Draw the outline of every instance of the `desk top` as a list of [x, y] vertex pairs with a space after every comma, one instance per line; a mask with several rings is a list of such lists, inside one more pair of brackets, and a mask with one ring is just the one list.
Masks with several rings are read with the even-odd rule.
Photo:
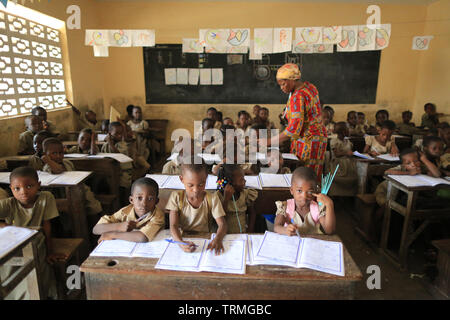
[[[66, 146], [74, 146], [78, 145], [78, 141], [62, 141], [63, 145]], [[106, 142], [104, 141], [96, 141], [96, 145], [102, 145]]]
[[[88, 257], [81, 266], [81, 271], [87, 273], [114, 274], [122, 274], [126, 273], [136, 275], [148, 275], [187, 278], [219, 278], [239, 279], [278, 280], [292, 280], [296, 281], [303, 280], [351, 281], [360, 281], [363, 277], [358, 267], [350, 255], [345, 246], [343, 245], [345, 266], [345, 276], [343, 277], [317, 271], [305, 268], [295, 268], [291, 267], [266, 265], [248, 266], [244, 275], [209, 272], [188, 272], [154, 269], [158, 259], [154, 258], [134, 258], [112, 257]], [[341, 242], [341, 239], [336, 235], [315, 235], [310, 237], [326, 240], [337, 241]], [[114, 266], [107, 266], [112, 260], [116, 263]]]
[[388, 175], [384, 175], [384, 179], [385, 179], [395, 185], [399, 186], [408, 191], [425, 191], [429, 190], [446, 189], [450, 189], [450, 185], [448, 184], [440, 184], [433, 186], [418, 186], [410, 187], [412, 186], [407, 186], [393, 178]]

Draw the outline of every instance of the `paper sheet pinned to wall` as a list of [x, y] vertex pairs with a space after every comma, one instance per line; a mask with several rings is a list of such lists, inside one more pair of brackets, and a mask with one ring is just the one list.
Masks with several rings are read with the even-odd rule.
[[313, 45], [313, 53], [333, 53], [333, 44], [319, 44], [317, 45]]
[[221, 68], [212, 68], [211, 71], [212, 85], [223, 85], [223, 69]]
[[199, 81], [199, 69], [190, 68], [189, 71], [189, 75], [188, 84], [191, 85], [198, 85]]
[[105, 46], [96, 46], [94, 45], [93, 47], [94, 57], [109, 57], [109, 47]]
[[132, 37], [132, 46], [137, 47], [154, 47], [155, 45], [155, 30], [151, 29], [147, 30], [143, 29], [145, 30], [130, 30]]
[[199, 69], [200, 71], [200, 85], [211, 85], [211, 69], [207, 68], [205, 69]]
[[176, 85], [177, 83], [177, 73], [176, 68], [165, 68], [164, 73], [165, 71], [165, 84], [168, 85]]
[[278, 53], [291, 51], [292, 45], [292, 28], [274, 28], [273, 33], [273, 53]]
[[323, 27], [322, 30], [322, 43], [325, 44], [335, 44], [339, 43], [342, 39], [342, 26], [329, 26], [327, 27]]
[[176, 81], [177, 84], [180, 85], [187, 85], [188, 83], [188, 68], [177, 68]]
[[412, 49], [413, 50], [428, 50], [430, 43], [433, 38], [433, 36], [417, 36], [413, 38]]
[[358, 51], [366, 51], [375, 50], [375, 43], [376, 30], [375, 25], [373, 29], [371, 28], [367, 25], [361, 25], [359, 26], [358, 27]]
[[391, 32], [391, 24], [382, 24], [376, 31], [376, 50], [380, 50], [386, 48], [389, 44]]
[[254, 47], [255, 53], [260, 54], [264, 53], [269, 54], [273, 52], [273, 28], [255, 28], [254, 31]]
[[87, 29], [85, 33], [85, 45], [92, 46], [105, 46], [109, 45], [109, 31], [107, 30], [91, 30]]
[[109, 30], [109, 46], [116, 47], [131, 47], [132, 43], [132, 31], [130, 30]]
[[203, 53], [203, 47], [199, 39], [184, 38], [183, 40], [182, 38], [182, 52], [185, 53]]
[[322, 42], [322, 27], [301, 27], [295, 29], [295, 45], [306, 44], [306, 45], [321, 44]]
[[254, 39], [250, 40], [249, 56], [249, 60], [261, 60], [262, 58], [262, 54], [260, 53], [255, 53], [254, 46]]
[[358, 26], [343, 26], [342, 29], [342, 37], [341, 41], [337, 44], [337, 52], [350, 52], [357, 51], [357, 45], [358, 47], [357, 38], [358, 30]]

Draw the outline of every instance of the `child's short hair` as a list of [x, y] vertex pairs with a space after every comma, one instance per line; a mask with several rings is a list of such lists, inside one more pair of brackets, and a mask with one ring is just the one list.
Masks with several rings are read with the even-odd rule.
[[217, 189], [220, 190], [224, 190], [225, 186], [229, 183], [233, 183], [232, 178], [233, 180], [233, 174], [237, 171], [242, 169], [239, 165], [235, 164], [223, 164], [219, 169], [217, 177]]
[[239, 119], [241, 115], [246, 115], [248, 118], [250, 115], [247, 111], [243, 110], [242, 110], [238, 112], [238, 117]]
[[407, 111], [403, 111], [402, 113], [402, 117], [408, 115], [412, 116], [412, 112], [408, 110]]
[[357, 116], [364, 116], [366, 115], [362, 112], [357, 112]]
[[266, 107], [262, 107], [261, 106], [260, 111], [263, 110], [268, 112], [269, 114], [269, 109]]
[[429, 102], [425, 104], [424, 107], [424, 111], [426, 111], [427, 107], [431, 106], [433, 109], [434, 110], [436, 109], [436, 105], [430, 102]]
[[46, 112], [46, 111], [43, 107], [39, 106], [36, 106], [32, 108], [31, 113], [33, 115], [37, 115], [39, 111], [44, 111], [45, 114]]
[[299, 167], [294, 170], [291, 181], [292, 185], [294, 181], [298, 180], [302, 180], [310, 182], [316, 182], [317, 180], [317, 176], [315, 172], [312, 168], [306, 167]]
[[334, 109], [330, 106], [326, 106], [322, 109], [329, 111], [332, 117], [333, 115], [334, 117]]
[[26, 117], [25, 118], [24, 120], [26, 125], [27, 125], [35, 118], [39, 119], [38, 116], [34, 115], [30, 115]]
[[92, 135], [93, 132], [91, 128], [84, 128], [80, 131], [79, 136], [80, 136], [85, 133], [90, 134], [88, 135]]
[[108, 131], [110, 132], [113, 128], [122, 127], [121, 123], [117, 121], [113, 121], [115, 122], [111, 122], [108, 127]]
[[48, 149], [51, 145], [58, 145], [63, 146], [63, 143], [59, 140], [56, 138], [52, 137], [44, 140], [42, 144], [44, 154], [45, 153], [46, 153]]
[[136, 187], [140, 186], [144, 186], [152, 188], [155, 192], [157, 198], [159, 194], [159, 187], [157, 183], [154, 179], [146, 177], [142, 177], [133, 182], [132, 186], [131, 187], [131, 193], [132, 195]]
[[409, 154], [416, 154], [419, 158], [419, 154], [417, 150], [412, 148], [408, 148], [404, 149], [400, 154], [399, 157], [401, 162], [403, 162], [403, 157]]
[[204, 118], [202, 121], [202, 127], [208, 122], [210, 122], [211, 125], [214, 126], [214, 120], [210, 118]]
[[223, 121], [228, 120], [233, 120], [229, 117], [225, 117], [224, 119], [223, 117]]
[[385, 109], [381, 109], [376, 112], [376, 116], [377, 118], [379, 114], [384, 114], [388, 117], [386, 118], [389, 118], [389, 112]]
[[394, 131], [396, 127], [395, 123], [394, 122], [390, 120], [385, 120], [387, 121], [383, 121], [383, 123], [381, 125], [381, 129], [385, 128], [386, 129], [391, 130], [389, 131]]
[[423, 140], [423, 147], [427, 147], [432, 143], [442, 142], [443, 144], [443, 140], [440, 137], [436, 136], [425, 136]]
[[131, 110], [138, 109], [142, 111], [142, 108], [139, 106], [133, 106], [133, 109]]
[[267, 128], [264, 124], [260, 123], [257, 123], [251, 126], [252, 131], [253, 130], [267, 129]]
[[132, 110], [133, 112], [134, 105], [131, 104], [127, 106], [126, 110], [128, 115], [131, 116], [132, 114]]
[[350, 115], [353, 113], [357, 114], [357, 112], [352, 110], [353, 111], [349, 111], [347, 114], [347, 119], [349, 119]]
[[185, 172], [190, 171], [195, 173], [199, 173], [204, 172], [207, 176], [208, 172], [207, 167], [202, 158], [200, 158], [197, 156], [193, 156], [191, 159], [190, 163], [186, 163], [186, 162], [181, 164], [181, 175], [185, 175]]
[[220, 130], [222, 134], [223, 137], [227, 136], [226, 135], [226, 131], [229, 129], [235, 130], [235, 127], [231, 125], [225, 125], [225, 124], [221, 126]]
[[339, 133], [343, 130], [347, 128], [347, 123], [343, 121], [342, 121], [335, 123], [334, 131], [335, 133]]
[[11, 183], [15, 178], [20, 177], [29, 177], [34, 179], [39, 182], [39, 178], [36, 170], [31, 167], [27, 166], [23, 166], [25, 167], [19, 167], [13, 170], [11, 173], [9, 178], [10, 182]]
[[212, 107], [211, 107], [207, 109], [207, 112], [212, 111], [213, 111], [217, 113], [218, 112], [216, 108]]
[[46, 139], [52, 137], [53, 137], [51, 133], [49, 131], [43, 130], [41, 131], [40, 131], [34, 135], [33, 140], [38, 138], [39, 137], [43, 137], [41, 138]]

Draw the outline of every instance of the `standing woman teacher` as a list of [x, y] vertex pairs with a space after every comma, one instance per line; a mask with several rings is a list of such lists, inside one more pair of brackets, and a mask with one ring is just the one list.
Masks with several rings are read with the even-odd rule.
[[284, 65], [278, 69], [276, 77], [278, 83], [282, 91], [290, 95], [284, 112], [284, 116], [288, 122], [286, 129], [278, 135], [273, 137], [267, 141], [268, 147], [278, 140], [280, 145], [289, 138], [291, 141], [290, 152], [294, 154], [302, 161], [306, 167], [312, 168], [320, 179], [323, 169], [324, 160], [327, 144], [327, 138], [326, 129], [321, 120], [321, 107], [317, 88], [312, 84], [306, 81], [300, 81], [301, 75], [298, 65], [289, 63]]

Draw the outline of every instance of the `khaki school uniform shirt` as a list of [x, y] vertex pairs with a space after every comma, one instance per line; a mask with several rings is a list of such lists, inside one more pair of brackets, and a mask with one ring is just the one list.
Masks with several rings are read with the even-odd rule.
[[[62, 163], [65, 169], [65, 171], [75, 171], [75, 168], [72, 162], [66, 159], [63, 159], [63, 163]], [[51, 168], [48, 164], [45, 164], [42, 170], [42, 171], [50, 173], [52, 173]]]
[[[67, 153], [71, 153], [84, 154], [90, 154], [90, 149], [84, 151], [77, 145], [78, 146], [73, 146], [67, 150]], [[95, 149], [99, 154], [99, 150], [97, 146], [95, 146]]]
[[374, 151], [380, 154], [386, 154], [390, 152], [391, 151], [392, 143], [393, 143], [395, 138], [392, 136], [390, 141], [387, 141], [385, 146], [381, 145], [376, 139], [376, 136], [366, 136], [365, 139], [365, 144], [370, 146], [370, 147], [369, 151]]
[[[177, 211], [179, 215], [179, 226], [183, 231], [206, 232], [210, 232], [210, 227], [211, 218], [216, 219], [226, 215], [219, 198], [215, 193], [211, 195], [211, 208], [208, 207], [207, 194], [198, 208], [194, 208], [188, 201], [185, 190], [181, 191], [176, 191], [172, 192], [166, 206], [166, 210], [173, 211]], [[184, 199], [180, 198], [184, 194]], [[180, 213], [180, 207], [182, 208]]]
[[32, 131], [26, 131], [22, 133], [21, 133], [19, 137], [19, 140], [18, 153], [34, 154], [33, 140], [34, 134]]
[[352, 142], [348, 139], [341, 140], [338, 138], [332, 138], [330, 142], [330, 146], [332, 157], [334, 158], [336, 157], [335, 152], [335, 151], [340, 152], [346, 152], [351, 151], [353, 150], [353, 146]]
[[13, 197], [1, 200], [0, 201], [0, 219], [4, 219], [6, 223], [14, 226], [29, 227], [33, 226], [36, 227], [42, 226], [43, 221], [46, 221], [54, 218], [58, 216], [58, 212], [55, 199], [51, 193], [46, 191], [40, 191], [32, 209], [27, 209], [23, 208], [19, 201]]
[[42, 171], [44, 167], [45, 163], [44, 162], [40, 157], [35, 154], [30, 157], [28, 165], [37, 171]]
[[[148, 241], [152, 241], [156, 235], [160, 230], [164, 228], [165, 225], [164, 212], [156, 206], [152, 213], [136, 224], [136, 228], [141, 232], [147, 237]], [[112, 223], [119, 223], [127, 221], [136, 221], [140, 218], [136, 214], [134, 208], [132, 204], [131, 204], [121, 209], [112, 215], [105, 215], [101, 218], [97, 224]]]
[[[294, 220], [294, 224], [298, 225], [298, 231], [302, 234], [323, 234], [320, 228], [321, 226], [319, 221], [315, 223], [310, 212], [306, 213], [304, 221], [300, 214], [295, 211]], [[282, 215], [288, 217], [286, 213], [287, 201], [277, 201], [275, 202], [277, 209], [276, 215]], [[319, 207], [319, 217], [325, 216], [326, 212], [326, 207], [323, 205]]]
[[0, 200], [5, 199], [7, 199], [9, 196], [7, 192], [7, 191], [2, 188], [0, 188]]
[[[248, 206], [251, 206], [257, 198], [258, 194], [257, 190], [251, 189], [244, 189], [240, 194], [239, 198], [234, 201], [232, 199], [226, 203], [228, 207], [224, 208], [226, 214], [225, 219], [227, 223], [227, 233], [231, 234], [238, 233], [245, 233], [247, 229], [246, 213]], [[215, 192], [219, 198], [222, 203], [224, 199], [224, 194], [220, 191]], [[238, 228], [240, 223], [241, 228], [242, 229]]]

